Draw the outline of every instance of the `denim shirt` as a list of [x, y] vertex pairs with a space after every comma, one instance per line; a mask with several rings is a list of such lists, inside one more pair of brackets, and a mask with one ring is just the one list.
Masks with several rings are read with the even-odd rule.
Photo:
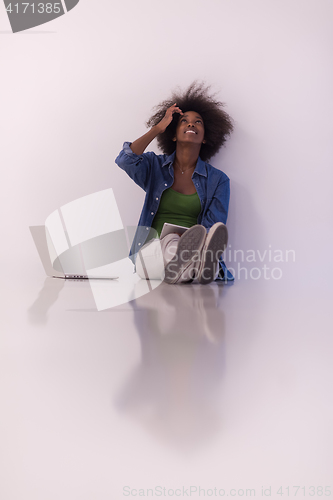
[[[174, 180], [173, 163], [175, 156], [175, 152], [170, 155], [157, 155], [153, 152], [147, 152], [137, 156], [130, 148], [130, 142], [125, 142], [121, 151], [115, 161], [119, 167], [125, 171], [146, 193], [144, 204], [132, 245], [130, 256], [134, 262], [137, 253], [144, 244], [148, 237], [153, 220], [158, 209], [161, 197], [164, 191], [173, 185]], [[230, 181], [227, 175], [204, 161], [199, 157], [194, 171], [192, 175], [192, 179], [201, 203], [201, 210], [196, 223], [203, 225], [207, 231], [217, 222], [222, 222], [226, 225], [230, 193]], [[220, 257], [220, 266], [219, 279], [233, 282], [234, 278]]]

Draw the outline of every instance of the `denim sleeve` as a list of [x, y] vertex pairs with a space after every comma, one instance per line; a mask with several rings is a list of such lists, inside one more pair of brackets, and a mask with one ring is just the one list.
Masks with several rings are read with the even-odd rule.
[[206, 212], [203, 224], [204, 226], [209, 228], [217, 222], [223, 222], [225, 225], [227, 221], [229, 203], [230, 195], [230, 180], [228, 179], [220, 182], [215, 190], [214, 195], [210, 203]]
[[[228, 179], [219, 183], [207, 213], [207, 218], [212, 226], [216, 222], [223, 222], [225, 225], [227, 221], [229, 203], [230, 195], [230, 180]], [[220, 268], [219, 275], [217, 279], [226, 282], [230, 282], [234, 281], [234, 277], [226, 266], [221, 255], [219, 264]]]
[[122, 150], [119, 154], [115, 161], [117, 165], [127, 173], [132, 180], [144, 190], [146, 191], [148, 185], [148, 181], [150, 176], [152, 167], [154, 160], [155, 153], [151, 152], [144, 153], [140, 155], [135, 154], [130, 147], [131, 142], [125, 142]]

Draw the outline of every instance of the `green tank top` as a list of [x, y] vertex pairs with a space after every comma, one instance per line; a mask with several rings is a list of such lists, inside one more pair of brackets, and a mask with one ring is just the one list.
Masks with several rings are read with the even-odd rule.
[[190, 227], [197, 224], [197, 219], [201, 209], [201, 205], [199, 197], [197, 193], [186, 195], [178, 192], [169, 187], [163, 192], [158, 210], [153, 221], [152, 226], [158, 233], [159, 236], [165, 222], [176, 224], [181, 226]]

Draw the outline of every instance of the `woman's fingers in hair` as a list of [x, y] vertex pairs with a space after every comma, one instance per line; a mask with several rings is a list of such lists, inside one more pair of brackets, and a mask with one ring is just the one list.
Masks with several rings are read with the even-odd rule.
[[167, 109], [164, 116], [160, 122], [158, 123], [159, 133], [163, 133], [168, 125], [172, 122], [174, 112], [175, 113], [183, 114], [182, 110], [175, 103]]
[[170, 123], [172, 120], [174, 112], [175, 113], [183, 114], [182, 110], [177, 106], [175, 104], [168, 108], [165, 114], [165, 118], [169, 119]]
[[176, 112], [180, 114], [183, 114], [182, 110], [178, 107], [176, 103], [172, 105], [169, 109], [173, 111], [171, 112], [174, 113]]

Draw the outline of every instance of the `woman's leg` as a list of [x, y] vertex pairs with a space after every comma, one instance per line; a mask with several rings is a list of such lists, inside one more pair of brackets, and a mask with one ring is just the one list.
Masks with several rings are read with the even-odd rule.
[[176, 253], [169, 263], [165, 266], [165, 274], [164, 281], [170, 284], [173, 284], [195, 278], [196, 270], [199, 266], [202, 249], [204, 245], [206, 237], [206, 229], [201, 225], [194, 225], [182, 234], [179, 240]]
[[202, 284], [207, 284], [216, 279], [219, 268], [219, 259], [227, 246], [228, 238], [228, 233], [227, 228], [222, 222], [218, 222], [211, 227], [206, 238], [201, 257], [201, 261], [198, 273], [198, 281]]
[[[138, 254], [136, 261], [136, 272], [142, 279], [163, 280], [165, 275], [165, 267], [175, 256], [177, 252], [180, 236], [175, 233], [166, 235], [162, 240], [156, 239], [151, 240], [146, 244], [142, 248]], [[203, 255], [197, 252], [194, 259], [185, 270], [180, 273], [176, 282], [179, 283], [197, 279], [198, 275], [198, 270], [201, 266], [202, 259]], [[213, 279], [217, 278], [219, 270], [219, 265], [217, 261], [213, 274]]]
[[165, 268], [165, 276], [164, 281], [171, 284], [179, 283], [193, 279], [198, 280], [200, 284], [208, 284], [217, 278], [219, 270], [219, 258], [227, 245], [228, 235], [226, 226], [219, 221], [212, 226], [207, 235], [204, 227], [200, 225], [193, 226], [181, 236], [177, 249], [177, 252], [174, 257]]
[[164, 269], [167, 263], [173, 258], [177, 251], [178, 243], [180, 236], [175, 233], [166, 235], [162, 240], [158, 239], [154, 239], [145, 244], [139, 252], [136, 261], [136, 273], [143, 279], [155, 279], [164, 280]]

